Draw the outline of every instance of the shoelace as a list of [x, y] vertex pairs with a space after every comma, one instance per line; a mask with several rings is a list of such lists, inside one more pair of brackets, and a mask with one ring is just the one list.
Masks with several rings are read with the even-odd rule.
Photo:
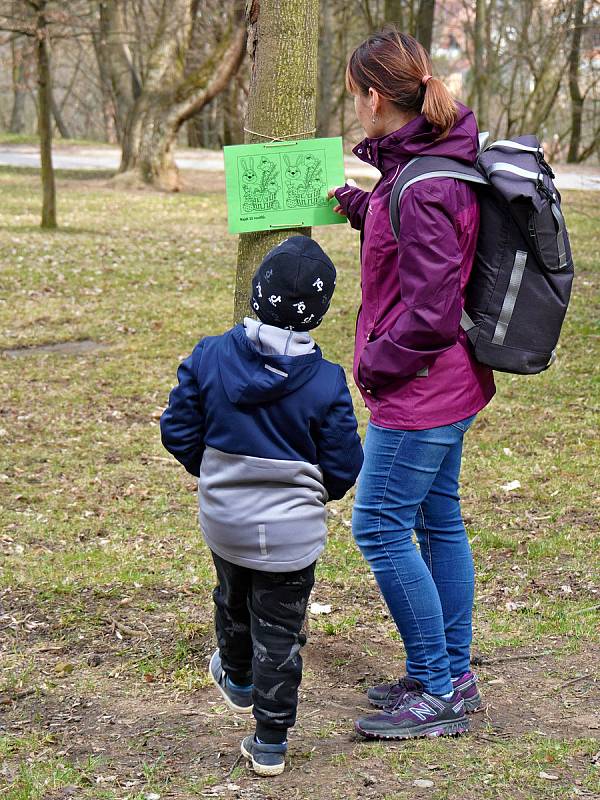
[[392, 713], [408, 703], [420, 698], [423, 693], [416, 688], [414, 681], [402, 679], [403, 680], [398, 683], [407, 689], [386, 711]]

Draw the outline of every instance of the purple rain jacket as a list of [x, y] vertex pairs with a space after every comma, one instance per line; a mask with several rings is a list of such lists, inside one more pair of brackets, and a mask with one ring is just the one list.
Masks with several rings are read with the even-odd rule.
[[416, 156], [448, 156], [472, 165], [477, 153], [478, 130], [472, 111], [459, 104], [459, 120], [446, 138], [436, 142], [437, 133], [422, 114], [398, 130], [381, 138], [364, 140], [353, 151], [360, 159], [376, 167], [383, 174], [371, 193], [346, 185], [334, 194], [353, 227], [361, 231], [361, 271], [362, 303], [357, 320], [353, 376], [370, 411], [373, 424], [394, 429], [420, 430], [458, 422], [480, 411], [495, 394], [492, 369], [476, 362], [460, 323], [465, 291], [473, 263], [479, 224], [479, 208], [474, 190], [466, 183], [448, 177], [421, 181], [406, 189], [400, 203], [400, 239], [395, 241], [389, 217], [390, 192], [399, 170]]

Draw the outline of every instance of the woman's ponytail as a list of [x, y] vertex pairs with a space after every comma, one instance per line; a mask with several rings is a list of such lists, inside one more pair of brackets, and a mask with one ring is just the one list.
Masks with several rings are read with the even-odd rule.
[[422, 113], [431, 124], [440, 130], [440, 139], [445, 138], [456, 123], [458, 116], [458, 111], [456, 103], [441, 80], [430, 75], [425, 75], [422, 80], [424, 95]]
[[431, 76], [431, 61], [428, 53], [414, 37], [400, 32], [393, 26], [386, 26], [381, 33], [374, 34], [365, 40], [351, 55], [346, 72], [346, 83], [349, 91], [367, 95], [370, 87], [376, 89], [379, 94], [402, 109], [422, 113], [429, 122], [440, 131], [440, 138], [445, 138], [458, 120], [458, 106], [441, 80]]

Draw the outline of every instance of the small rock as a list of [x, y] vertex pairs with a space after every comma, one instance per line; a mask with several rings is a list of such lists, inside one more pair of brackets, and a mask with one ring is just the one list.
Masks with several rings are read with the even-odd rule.
[[157, 793], [153, 792], [151, 792], [145, 794], [145, 799], [148, 800], [160, 800], [161, 795]]
[[434, 782], [428, 779], [417, 779], [413, 782], [413, 786], [420, 788], [431, 788], [435, 786]]
[[519, 480], [513, 480], [501, 486], [501, 487], [505, 492], [509, 492], [517, 490], [521, 488], [521, 484]]
[[103, 657], [96, 653], [91, 653], [87, 658], [87, 664], [92, 667], [96, 667], [103, 663]]

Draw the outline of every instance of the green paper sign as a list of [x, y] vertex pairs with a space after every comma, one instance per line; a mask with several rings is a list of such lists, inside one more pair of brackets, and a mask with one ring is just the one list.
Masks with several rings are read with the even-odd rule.
[[337, 201], [327, 199], [328, 189], [345, 183], [342, 141], [341, 137], [285, 141], [223, 147], [224, 153], [229, 232], [234, 233], [344, 223], [347, 219], [332, 211]]

